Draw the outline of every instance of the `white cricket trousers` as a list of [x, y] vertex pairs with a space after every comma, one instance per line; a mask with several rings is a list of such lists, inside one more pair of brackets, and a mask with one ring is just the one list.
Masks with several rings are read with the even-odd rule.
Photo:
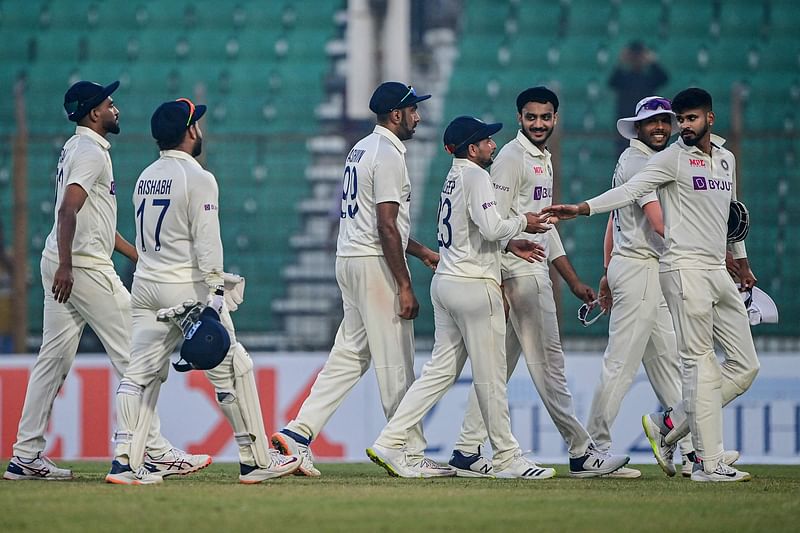
[[[592, 441], [587, 431], [580, 423], [575, 415], [571, 394], [568, 390], [556, 311], [551, 282], [547, 270], [542, 269], [534, 275], [510, 278], [503, 281], [505, 295], [510, 307], [509, 317], [512, 324], [506, 335], [505, 347], [507, 360], [507, 380], [512, 375], [520, 356], [520, 350], [524, 353], [527, 366], [538, 393], [552, 420], [568, 446], [570, 457], [581, 457], [585, 455]], [[486, 430], [477, 407], [474, 393], [470, 393], [467, 410], [459, 438], [454, 448], [470, 453], [477, 453], [477, 448], [485, 442]]]
[[[642, 259], [613, 255], [608, 266], [607, 276], [613, 302], [609, 320], [609, 339], [604, 355], [599, 384], [596, 388], [588, 420], [587, 428], [598, 449], [606, 451], [612, 447], [611, 428], [619, 412], [622, 401], [632, 384], [641, 362], [658, 400], [664, 409], [681, 401], [681, 368], [676, 338], [671, 316], [659, 284], [659, 263], [657, 258]], [[686, 437], [680, 441], [683, 456], [693, 451], [690, 438]]]
[[430, 291], [434, 310], [435, 338], [431, 360], [424, 365], [421, 376], [412, 385], [392, 418], [376, 440], [376, 444], [391, 448], [399, 448], [406, 444], [406, 431], [420, 421], [456, 381], [468, 357], [471, 363], [478, 413], [488, 429], [488, 437], [493, 450], [493, 465], [496, 471], [505, 469], [519, 451], [519, 445], [512, 433], [506, 387], [507, 375], [504, 342], [506, 326], [500, 287], [494, 280], [467, 278], [436, 274], [433, 278]]
[[[131, 298], [112, 266], [95, 269], [73, 267], [74, 284], [69, 300], [62, 304], [54, 300], [52, 293], [53, 279], [59, 264], [43, 257], [40, 264], [44, 296], [43, 337], [39, 354], [30, 375], [16, 441], [13, 448], [14, 455], [32, 459], [45, 450], [46, 444], [45, 433], [51, 414], [53, 403], [73, 364], [84, 327], [87, 323], [97, 335], [104, 347], [118, 377], [122, 376], [130, 362], [131, 318]], [[147, 446], [155, 454], [164, 453], [173, 447], [160, 433], [160, 420], [154, 415]]]
[[[414, 338], [413, 321], [399, 318], [399, 291], [384, 256], [366, 256], [361, 257], [336, 257], [336, 278], [342, 294], [344, 314], [328, 359], [316, 379], [309, 394], [295, 418], [286, 425], [288, 429], [312, 439], [318, 435], [333, 414], [373, 362], [383, 409], [387, 420], [391, 419], [406, 392], [414, 381]], [[408, 426], [408, 434], [403, 437], [408, 443], [408, 455], [415, 460], [423, 457], [426, 444], [420, 423]]]
[[[722, 421], [722, 408], [749, 388], [758, 372], [759, 364], [752, 337], [747, 313], [740, 295], [731, 277], [724, 268], [709, 270], [689, 269], [668, 271], [660, 273], [660, 284], [673, 318], [682, 368], [682, 384], [683, 404], [696, 453], [702, 458], [705, 472], [713, 472], [723, 454]], [[714, 341], [718, 342], [726, 355], [721, 365], [714, 352]]]

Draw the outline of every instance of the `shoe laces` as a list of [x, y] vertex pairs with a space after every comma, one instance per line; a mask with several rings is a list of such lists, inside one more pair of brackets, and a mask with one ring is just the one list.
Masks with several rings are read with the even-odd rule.
[[269, 450], [270, 460], [270, 467], [277, 466], [282, 466], [293, 460], [293, 458], [289, 456], [285, 456], [281, 454], [276, 450]]
[[422, 468], [439, 469], [444, 469], [444, 467], [436, 462], [432, 460], [427, 457], [423, 457], [415, 466]]
[[738, 471], [732, 467], [726, 464], [720, 460], [717, 465], [715, 472], [720, 474], [727, 475], [734, 474]]

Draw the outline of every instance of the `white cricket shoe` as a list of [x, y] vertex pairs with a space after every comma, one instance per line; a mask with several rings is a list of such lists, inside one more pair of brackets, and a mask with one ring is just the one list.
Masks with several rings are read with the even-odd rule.
[[57, 467], [54, 462], [45, 456], [39, 454], [34, 459], [27, 459], [17, 456], [12, 457], [3, 476], [4, 479], [11, 480], [66, 480], [73, 479], [73, 474], [71, 470]]
[[[691, 452], [688, 454], [683, 456], [681, 472], [683, 477], [690, 477], [693, 471], [693, 467], [696, 462], [696, 457], [695, 452]], [[730, 466], [737, 462], [740, 457], [740, 453], [735, 450], [725, 450], [720, 461], [729, 466]]]
[[619, 479], [635, 479], [641, 477], [642, 474], [640, 470], [623, 466], [617, 470], [603, 476], [602, 477], [612, 478]]
[[290, 457], [281, 454], [275, 450], [269, 450], [270, 465], [262, 467], [247, 465], [240, 463], [240, 469], [239, 482], [243, 484], [256, 484], [271, 479], [282, 477], [294, 473], [300, 467], [301, 461], [299, 457], [295, 456]]
[[598, 450], [591, 445], [584, 456], [575, 458], [570, 458], [570, 476], [580, 478], [595, 477], [612, 473], [626, 465], [630, 460], [629, 456], [623, 455], [613, 455], [607, 452]]
[[642, 425], [646, 436], [651, 446], [653, 453], [658, 464], [667, 476], [672, 477], [676, 474], [676, 469], [674, 463], [674, 454], [677, 447], [677, 443], [669, 445], [665, 441], [665, 436], [669, 430], [663, 423], [663, 415], [660, 413], [651, 413], [642, 417]]
[[134, 472], [129, 464], [123, 464], [114, 459], [110, 472], [106, 475], [105, 480], [108, 483], [126, 485], [147, 485], [163, 483], [163, 478], [159, 475], [153, 473], [156, 467], [144, 463]]
[[366, 453], [372, 462], [385, 469], [388, 474], [393, 477], [412, 478], [417, 478], [421, 477], [421, 473], [416, 469], [412, 467], [408, 464], [405, 447], [396, 449], [388, 448], [374, 443], [371, 448], [366, 448]]
[[720, 461], [714, 471], [708, 474], [704, 471], [702, 463], [695, 463], [693, 469], [691, 476], [691, 481], [704, 482], [744, 482], [752, 480], [750, 474], [727, 465]]
[[494, 477], [500, 479], [513, 479], [542, 480], [552, 478], [557, 474], [554, 468], [542, 467], [533, 461], [525, 457], [522, 453], [518, 453], [507, 467], [501, 470], [494, 471]]
[[154, 466], [156, 470], [151, 470], [154, 475], [165, 477], [173, 475], [187, 475], [202, 469], [208, 466], [212, 463], [212, 458], [208, 455], [202, 454], [194, 455], [177, 448], [173, 448], [159, 457], [152, 456], [148, 451], [145, 456], [145, 462], [150, 465]]
[[275, 433], [271, 436], [271, 442], [274, 448], [286, 456], [296, 456], [301, 459], [301, 464], [295, 475], [302, 475], [310, 477], [321, 477], [321, 472], [314, 465], [313, 458], [313, 454], [309, 446], [311, 442], [300, 435], [287, 429], [284, 429], [279, 432]]
[[419, 473], [418, 477], [424, 478], [445, 477], [451, 477], [456, 475], [456, 471], [449, 466], [439, 464], [431, 459], [424, 456], [421, 460], [413, 464], [408, 464], [409, 468]]
[[478, 453], [472, 454], [465, 453], [457, 449], [454, 449], [448, 464], [454, 469], [457, 477], [486, 478], [494, 478], [493, 469], [491, 462], [482, 456], [479, 447]]

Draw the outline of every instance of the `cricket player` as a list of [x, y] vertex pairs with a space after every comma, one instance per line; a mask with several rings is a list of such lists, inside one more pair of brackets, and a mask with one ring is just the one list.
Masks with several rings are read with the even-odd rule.
[[132, 289], [133, 326], [131, 363], [120, 382], [117, 392], [117, 428], [114, 435], [115, 456], [105, 481], [116, 484], [137, 485], [160, 483], [162, 478], [153, 475], [150, 460], [142, 456], [142, 428], [147, 426], [155, 408], [161, 384], [167, 378], [170, 355], [184, 334], [174, 323], [158, 321], [158, 310], [170, 308], [179, 315], [189, 311], [181, 302], [205, 302], [217, 312], [230, 338], [230, 348], [221, 364], [205, 372], [216, 391], [217, 404], [231, 425], [240, 452], [240, 483], [251, 484], [293, 473], [300, 465], [299, 459], [282, 456], [268, 447], [250, 355], [237, 340], [225, 297], [223, 271], [223, 253], [218, 215], [218, 188], [214, 175], [202, 168], [195, 158], [202, 152], [202, 132], [197, 122], [206, 113], [206, 107], [182, 98], [159, 105], [151, 119], [151, 131], [161, 151], [159, 159], [145, 169], [136, 182], [133, 197], [136, 217], [138, 261]]
[[[434, 270], [439, 259], [438, 254], [410, 238], [410, 218], [411, 184], [405, 162], [406, 147], [403, 142], [411, 139], [420, 120], [417, 104], [428, 99], [431, 95], [418, 95], [413, 87], [397, 82], [384, 82], [376, 88], [369, 103], [370, 110], [376, 114], [377, 123], [372, 133], [355, 144], [345, 159], [339, 231], [337, 243], [336, 276], [342, 294], [344, 315], [328, 359], [294, 420], [272, 436], [272, 444], [285, 454], [302, 456], [300, 472], [311, 477], [321, 476], [319, 470], [314, 467], [310, 444], [373, 361], [384, 414], [390, 419], [415, 377], [413, 365], [414, 351], [413, 319], [418, 315], [418, 303], [413, 291], [405, 253], [415, 256]], [[422, 477], [450, 476], [454, 472], [423, 456], [426, 445], [420, 424], [409, 428], [408, 443], [411, 468]]]
[[[571, 477], [592, 477], [617, 471], [629, 461], [628, 456], [612, 456], [594, 446], [589, 434], [576, 417], [566, 379], [555, 304], [547, 262], [531, 263], [506, 253], [502, 258], [502, 283], [509, 306], [510, 326], [506, 333], [507, 379], [511, 376], [522, 351], [535, 386], [544, 405], [569, 448]], [[516, 100], [520, 129], [516, 137], [501, 149], [491, 169], [499, 215], [503, 217], [528, 212], [538, 213], [552, 202], [553, 172], [550, 153], [545, 146], [557, 123], [559, 100], [549, 88], [538, 86], [521, 91]], [[463, 425], [450, 462], [462, 475], [469, 475], [468, 470], [482, 464], [479, 451], [488, 436], [474, 395], [471, 391]], [[595, 301], [594, 291], [579, 279], [566, 255], [555, 227], [545, 234], [524, 236], [545, 247], [548, 258], [576, 296], [587, 303]]]
[[[83, 329], [87, 323], [100, 339], [118, 376], [122, 376], [130, 360], [131, 298], [115, 271], [111, 257], [115, 249], [136, 263], [137, 251], [116, 230], [117, 209], [114, 179], [108, 134], [119, 134], [119, 111], [110, 95], [120, 86], [118, 80], [106, 86], [88, 81], [78, 81], [64, 95], [64, 108], [70, 121], [77, 123], [75, 134], [65, 144], [60, 155], [56, 172], [56, 196], [53, 228], [46, 240], [41, 261], [41, 273], [45, 296], [42, 346], [30, 376], [12, 458], [3, 477], [10, 480], [60, 480], [73, 478], [71, 470], [58, 467], [43, 454], [46, 444], [45, 433], [51, 414], [54, 401], [72, 366]], [[147, 455], [156, 476], [194, 472], [209, 456], [188, 454], [172, 446], [160, 433], [158, 418], [154, 414], [147, 438]]]
[[409, 466], [406, 448], [408, 430], [416, 425], [454, 383], [469, 357], [480, 415], [486, 426], [494, 454], [493, 463], [465, 471], [471, 477], [519, 478], [529, 480], [547, 479], [555, 475], [555, 469], [542, 467], [524, 456], [511, 430], [506, 384], [506, 371], [504, 347], [505, 321], [500, 284], [500, 251], [507, 248], [528, 261], [544, 260], [543, 247], [527, 240], [510, 240], [522, 231], [543, 232], [551, 228], [541, 222], [538, 214], [528, 213], [502, 218], [497, 208], [493, 187], [486, 169], [492, 162], [496, 145], [491, 136], [501, 129], [502, 124], [487, 124], [470, 116], [459, 116], [449, 124], [444, 134], [445, 149], [455, 156], [441, 192], [438, 219], [438, 241], [441, 260], [431, 283], [431, 298], [434, 306], [435, 340], [431, 359], [406, 394], [395, 413], [366, 454], [393, 477], [421, 477]]
[[[653, 155], [644, 168], [626, 183], [578, 205], [557, 205], [543, 210], [563, 219], [606, 212], [629, 205], [657, 189], [663, 211], [666, 248], [660, 259], [659, 281], [673, 320], [682, 367], [682, 402], [663, 412], [643, 416], [643, 426], [660, 466], [669, 474], [665, 459], [670, 457], [678, 440], [691, 431], [698, 462], [694, 464], [691, 480], [701, 482], [748, 481], [751, 475], [725, 464], [722, 437], [722, 407], [746, 391], [758, 373], [759, 365], [744, 304], [725, 266], [727, 223], [731, 200], [736, 198], [735, 158], [723, 145], [724, 139], [710, 133], [715, 119], [710, 94], [698, 87], [679, 92], [671, 102], [682, 137], [664, 150]], [[728, 245], [738, 265], [743, 288], [752, 288], [757, 281], [750, 268], [743, 241]], [[726, 360], [720, 365], [714, 351], [715, 340], [723, 348]]]

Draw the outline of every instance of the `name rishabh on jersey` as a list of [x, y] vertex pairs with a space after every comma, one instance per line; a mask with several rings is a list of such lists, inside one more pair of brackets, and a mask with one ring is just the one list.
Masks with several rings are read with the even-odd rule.
[[383, 252], [377, 229], [377, 204], [387, 202], [397, 203], [399, 207], [396, 224], [402, 240], [402, 248], [406, 248], [410, 234], [410, 213], [411, 185], [405, 161], [406, 148], [402, 141], [387, 128], [376, 125], [372, 133], [358, 142], [350, 151], [345, 161], [343, 176], [339, 232], [337, 242], [337, 257], [382, 256]]
[[222, 284], [223, 262], [223, 252], [218, 215], [218, 188], [214, 175], [207, 171], [189, 154], [176, 150], [161, 151], [161, 157], [143, 171], [135, 184], [133, 198], [137, 236], [136, 245], [139, 256], [135, 276], [141, 279], [166, 283], [204, 282], [212, 287]]

